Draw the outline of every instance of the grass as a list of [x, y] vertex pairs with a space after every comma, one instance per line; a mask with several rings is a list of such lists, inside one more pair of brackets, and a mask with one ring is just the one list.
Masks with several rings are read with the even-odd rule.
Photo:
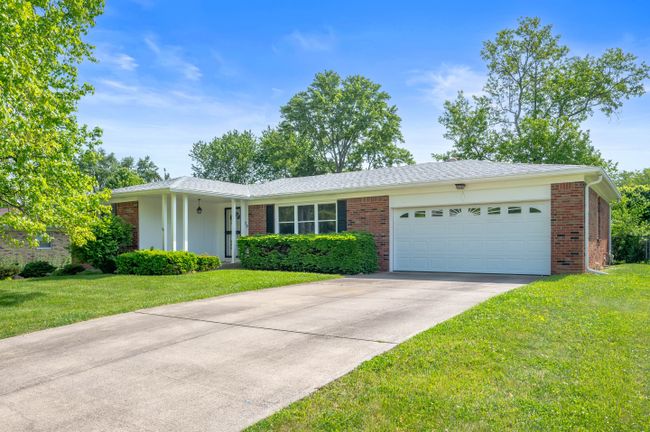
[[0, 339], [24, 333], [68, 324], [93, 318], [161, 305], [182, 302], [240, 292], [299, 283], [330, 279], [337, 276], [305, 273], [239, 270], [221, 270], [176, 276], [91, 275], [0, 281]]
[[650, 265], [625, 265], [612, 269], [608, 276], [582, 275], [550, 277], [494, 298], [409, 340], [390, 351], [364, 363], [354, 371], [251, 427], [249, 431], [344, 430], [424, 431], [439, 430], [462, 431], [521, 430], [551, 431], [556, 430], [649, 431], [650, 425]]

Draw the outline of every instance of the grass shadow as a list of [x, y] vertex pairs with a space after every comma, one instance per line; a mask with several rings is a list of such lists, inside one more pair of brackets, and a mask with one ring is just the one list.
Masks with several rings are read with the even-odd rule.
[[39, 292], [17, 293], [19, 292], [6, 292], [0, 291], [0, 307], [9, 307], [16, 306], [28, 301], [45, 296], [46, 294]]

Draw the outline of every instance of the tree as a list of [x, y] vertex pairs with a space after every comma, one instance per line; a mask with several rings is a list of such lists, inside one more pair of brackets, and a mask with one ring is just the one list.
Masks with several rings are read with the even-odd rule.
[[10, 237], [13, 231], [24, 232], [28, 243], [35, 246], [39, 235], [47, 236], [47, 227], [57, 227], [67, 234], [73, 244], [82, 244], [93, 237], [92, 227], [100, 214], [109, 210], [102, 204], [109, 196], [105, 193], [93, 193], [94, 182], [92, 177], [80, 171], [75, 160], [84, 149], [93, 148], [101, 132], [97, 129], [91, 130], [77, 122], [75, 115], [79, 99], [93, 90], [89, 85], [77, 83], [77, 65], [86, 59], [91, 59], [92, 47], [82, 39], [103, 9], [103, 0], [42, 0], [30, 2], [25, 0], [5, 0], [0, 3], [0, 206], [11, 209], [0, 217], [0, 236], [18, 243], [17, 239]]
[[[93, 177], [96, 181], [96, 186], [97, 190], [106, 189], [112, 189], [140, 184], [162, 180], [158, 168], [148, 156], [140, 159], [136, 162], [133, 157], [126, 157], [120, 160], [116, 157], [114, 153], [106, 153], [104, 149], [99, 148], [86, 151], [78, 158], [78, 164], [83, 172]], [[169, 176], [165, 174], [166, 179]]]
[[251, 131], [242, 131], [232, 130], [208, 142], [200, 141], [194, 143], [189, 155], [192, 160], [192, 171], [194, 176], [216, 180], [243, 184], [252, 183], [266, 179], [266, 168], [258, 163], [260, 148], [259, 141]]
[[612, 206], [612, 239], [614, 256], [617, 261], [634, 262], [642, 261], [645, 257], [645, 246], [646, 238], [650, 236], [650, 185], [629, 185], [620, 187], [621, 200]]
[[317, 74], [308, 89], [293, 96], [287, 104], [281, 108], [282, 119], [279, 129], [286, 134], [294, 134], [297, 142], [306, 144], [306, 153], [314, 162], [312, 173], [352, 171], [361, 169], [414, 163], [412, 156], [407, 150], [396, 145], [404, 141], [400, 129], [401, 120], [394, 105], [389, 105], [390, 96], [376, 84], [364, 77], [356, 75], [343, 79], [332, 70]]
[[638, 171], [622, 171], [616, 174], [616, 183], [620, 186], [646, 185], [650, 186], [650, 168], [646, 168]]
[[632, 55], [619, 49], [608, 49], [599, 58], [589, 55], [582, 57], [570, 56], [568, 47], [560, 44], [560, 38], [552, 33], [551, 25], [542, 26], [538, 18], [523, 18], [516, 29], [508, 29], [498, 32], [495, 40], [485, 42], [481, 55], [487, 65], [488, 77], [481, 96], [474, 96], [471, 101], [460, 92], [456, 100], [445, 102], [440, 122], [446, 129], [445, 137], [453, 142], [452, 150], [443, 154], [433, 154], [434, 158], [443, 160], [453, 158], [522, 162], [600, 165], [611, 170], [616, 166], [612, 162], [604, 160], [600, 152], [592, 146], [588, 132], [581, 129], [581, 125], [598, 110], [607, 116], [617, 113], [627, 99], [644, 94], [643, 82], [650, 76], [650, 67]]

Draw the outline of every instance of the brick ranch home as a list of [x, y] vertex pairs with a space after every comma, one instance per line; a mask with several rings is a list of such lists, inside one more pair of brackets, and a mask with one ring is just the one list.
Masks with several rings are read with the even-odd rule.
[[189, 177], [184, 177], [114, 190], [112, 200], [116, 213], [134, 225], [136, 246], [144, 249], [185, 250], [216, 255], [235, 262], [237, 253], [233, 235], [313, 233], [359, 230], [373, 233], [378, 249], [380, 266], [382, 271], [412, 271], [541, 274], [577, 273], [601, 268], [607, 263], [610, 253], [610, 204], [620, 198], [617, 189], [601, 168], [571, 165], [516, 164], [467, 160], [448, 162], [436, 162], [355, 172], [283, 179], [257, 184], [244, 185]]

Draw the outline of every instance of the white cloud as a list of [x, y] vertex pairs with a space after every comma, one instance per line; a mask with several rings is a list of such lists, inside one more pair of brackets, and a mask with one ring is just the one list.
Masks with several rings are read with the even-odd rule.
[[98, 60], [99, 60], [100, 64], [104, 64], [109, 66], [116, 67], [121, 70], [128, 71], [134, 71], [138, 66], [136, 60], [132, 57], [124, 53], [112, 53], [109, 49], [105, 48], [98, 51], [96, 55]]
[[459, 91], [463, 90], [466, 96], [480, 95], [486, 80], [486, 76], [466, 66], [462, 65], [445, 65], [434, 71], [414, 71], [407, 84], [421, 87], [421, 90], [425, 97], [437, 105], [442, 105], [445, 100], [454, 99]]
[[324, 51], [328, 51], [333, 49], [336, 43], [336, 37], [331, 29], [329, 29], [325, 32], [317, 33], [307, 33], [296, 30], [285, 37], [286, 42], [298, 49], [305, 51], [317, 52]]
[[199, 80], [202, 76], [201, 69], [183, 58], [181, 48], [176, 46], [166, 45], [160, 46], [155, 40], [154, 36], [147, 36], [144, 40], [145, 43], [151, 51], [155, 54], [158, 61], [161, 65], [182, 74], [187, 79], [193, 81]]

